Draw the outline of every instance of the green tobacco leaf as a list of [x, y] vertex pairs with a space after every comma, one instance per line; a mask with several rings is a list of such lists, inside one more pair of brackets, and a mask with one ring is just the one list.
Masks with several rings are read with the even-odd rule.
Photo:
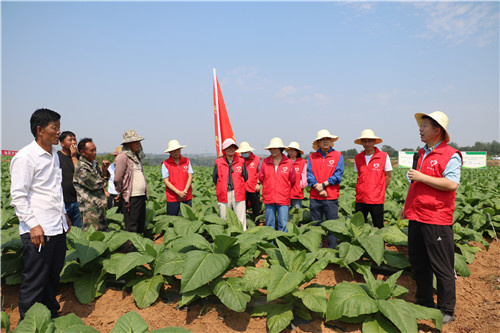
[[377, 315], [374, 317], [370, 317], [363, 322], [362, 329], [362, 333], [398, 333], [399, 331], [393, 324], [382, 316]]
[[402, 245], [407, 246], [408, 240], [408, 239], [407, 235], [402, 232], [399, 228], [393, 225], [391, 226], [385, 226], [384, 228], [377, 230], [376, 234], [381, 236], [385, 242], [386, 242], [393, 245]]
[[185, 254], [172, 251], [168, 250], [164, 250], [157, 258], [155, 262], [154, 274], [160, 274], [168, 276], [179, 275], [177, 274], [182, 274], [184, 261], [186, 256]]
[[304, 305], [310, 310], [322, 314], [326, 312], [327, 302], [326, 298], [327, 294], [326, 288], [323, 286], [311, 285], [302, 290], [297, 291], [292, 294], [301, 299]]
[[219, 215], [215, 214], [209, 214], [204, 216], [204, 221], [215, 224], [223, 226], [227, 225], [227, 224], [226, 220], [222, 219]]
[[361, 236], [357, 238], [357, 240], [361, 246], [365, 249], [369, 256], [374, 260], [376, 264], [380, 266], [383, 259], [385, 249], [384, 242], [381, 236], [375, 235], [365, 237]]
[[213, 252], [213, 249], [211, 245], [204, 237], [199, 234], [193, 233], [194, 234], [185, 235], [184, 238], [185, 241], [194, 247], [202, 251]]
[[199, 287], [207, 283], [218, 276], [223, 273], [230, 263], [230, 259], [224, 254], [217, 254], [200, 251], [190, 251], [186, 256], [181, 282], [181, 291], [182, 293], [197, 289]]
[[89, 241], [85, 239], [76, 239], [75, 244], [76, 252], [82, 266], [103, 254], [108, 247], [106, 243], [99, 241]]
[[343, 317], [356, 317], [365, 314], [370, 314], [378, 311], [376, 303], [365, 291], [359, 284], [351, 282], [342, 282], [338, 283], [330, 295], [327, 303], [326, 318], [327, 321], [337, 319]]
[[192, 333], [192, 331], [188, 329], [180, 327], [164, 327], [166, 328], [161, 328], [151, 331], [151, 333]]
[[292, 271], [291, 265], [292, 257], [293, 256], [292, 251], [289, 250], [286, 245], [284, 245], [278, 238], [276, 241], [279, 251], [280, 256], [281, 255], [282, 264], [287, 270]]
[[248, 294], [243, 291], [241, 282], [242, 278], [236, 278], [232, 278], [224, 279], [218, 279], [213, 287], [213, 292], [221, 301], [225, 305], [232, 310], [238, 312], [243, 312], [246, 308], [247, 303], [249, 302], [251, 298]]
[[329, 220], [322, 222], [321, 226], [331, 232], [337, 235], [343, 235], [348, 237], [352, 237], [348, 229], [345, 224], [344, 220], [339, 218], [338, 220]]
[[10, 331], [10, 317], [6, 312], [2, 311], [1, 314], [1, 328], [5, 329], [7, 333]]
[[112, 333], [149, 333], [149, 327], [145, 320], [135, 311], [130, 311], [121, 317], [117, 320], [115, 325], [113, 328]]
[[403, 269], [410, 266], [409, 260], [404, 253], [399, 252], [395, 252], [386, 250], [384, 253], [384, 262], [390, 266], [395, 267], [401, 269]]
[[68, 313], [70, 314], [54, 319], [54, 333], [84, 333], [98, 333], [99, 331], [91, 327], [86, 325], [82, 319], [81, 319], [73, 313]]
[[267, 301], [269, 302], [287, 294], [298, 288], [299, 284], [301, 283], [304, 278], [304, 274], [300, 271], [290, 272], [284, 268], [277, 265], [273, 265], [270, 270], [267, 290], [268, 292], [267, 297]]
[[269, 268], [262, 267], [258, 268], [247, 266], [245, 272], [242, 282], [243, 286], [243, 290], [248, 291], [252, 291], [264, 288], [267, 286], [270, 272]]
[[102, 295], [101, 288], [103, 286], [104, 280], [105, 272], [97, 271], [92, 271], [84, 274], [75, 279], [74, 284], [74, 290], [77, 297], [81, 304], [87, 304], [94, 300], [98, 296]]
[[397, 299], [390, 300], [377, 300], [376, 303], [378, 308], [382, 314], [386, 317], [402, 332], [413, 333], [417, 333], [417, 322], [413, 311], [410, 304], [403, 300]]
[[148, 255], [148, 246], [154, 248], [155, 244], [154, 243], [151, 239], [147, 238], [144, 237], [137, 233], [131, 233], [130, 238], [130, 240], [136, 248], [139, 253], [143, 254]]
[[103, 266], [107, 272], [111, 273], [116, 275], [117, 280], [122, 276], [138, 266], [142, 266], [151, 262], [154, 260], [154, 257], [136, 252], [131, 252], [121, 256], [115, 256], [110, 259], [103, 262]]
[[443, 316], [440, 310], [438, 309], [430, 308], [422, 306], [416, 304], [408, 303], [413, 312], [416, 319], [426, 320], [427, 319], [432, 319], [437, 329], [441, 330], [442, 325], [443, 321]]
[[181, 216], [191, 221], [197, 221], [198, 219], [195, 212], [194, 211], [190, 206], [181, 204], [180, 207]]
[[228, 236], [226, 235], [216, 235], [214, 239], [214, 252], [217, 253], [226, 253], [230, 247], [232, 247], [238, 240], [237, 238]]
[[24, 333], [22, 332], [39, 333], [46, 333], [48, 327], [51, 322], [51, 314], [49, 310], [43, 305], [39, 303], [36, 303], [26, 312], [25, 317], [19, 324], [14, 331], [15, 332]]
[[269, 330], [268, 333], [278, 333], [282, 331], [290, 324], [293, 319], [293, 311], [292, 313], [293, 305], [289, 303], [287, 304], [269, 304], [267, 315], [267, 326]]
[[329, 265], [329, 260], [326, 258], [322, 258], [315, 262], [304, 272], [306, 280], [310, 280], [314, 278], [317, 274], [327, 267], [328, 263]]
[[[109, 240], [108, 239], [107, 245], [110, 252], [113, 252], [126, 242], [131, 238], [131, 233], [125, 231], [121, 231], [113, 234]], [[72, 232], [73, 230], [74, 229], [79, 229], [77, 228], [72, 228]]]
[[389, 298], [390, 297], [392, 293], [392, 289], [390, 288], [389, 284], [385, 283], [382, 283], [376, 288], [375, 293], [377, 297], [377, 299], [381, 300], [385, 300]]
[[243, 227], [241, 223], [238, 219], [237, 216], [234, 211], [230, 208], [226, 208], [226, 217], [227, 223], [231, 231], [243, 231]]
[[364, 251], [361, 247], [345, 242], [342, 242], [338, 247], [339, 252], [339, 256], [344, 262], [346, 266], [354, 262], [359, 259], [363, 255]]
[[213, 293], [209, 286], [208, 285], [204, 285], [192, 291], [182, 293], [181, 301], [178, 302], [179, 307], [181, 307], [187, 305], [193, 301], [198, 298], [204, 298], [209, 296], [213, 294]]
[[198, 221], [192, 221], [185, 219], [179, 219], [179, 220], [175, 222], [174, 227], [175, 233], [180, 236], [185, 236], [191, 234], [196, 233], [202, 225], [202, 222]]
[[455, 259], [454, 268], [457, 274], [461, 276], [466, 277], [470, 276], [470, 270], [466, 262], [465, 257], [455, 252], [454, 257]]
[[303, 245], [305, 248], [311, 252], [317, 252], [319, 249], [321, 242], [322, 234], [319, 232], [315, 232], [317, 231], [310, 230], [298, 236], [299, 243]]
[[483, 250], [480, 249], [482, 248], [472, 246], [468, 244], [456, 244], [457, 248], [458, 246], [462, 254], [465, 258], [467, 263], [470, 264], [474, 261], [476, 253]]
[[146, 279], [141, 281], [133, 286], [132, 290], [134, 299], [136, 303], [139, 308], [144, 308], [149, 306], [155, 302], [158, 299], [160, 290], [163, 284], [163, 277], [160, 275], [156, 275], [151, 278]]

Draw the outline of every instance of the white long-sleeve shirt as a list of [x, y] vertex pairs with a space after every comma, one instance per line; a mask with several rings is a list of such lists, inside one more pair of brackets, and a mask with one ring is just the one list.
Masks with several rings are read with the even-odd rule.
[[62, 175], [56, 148], [52, 148], [52, 154], [50, 154], [34, 141], [32, 143], [24, 147], [15, 155], [10, 164], [11, 182], [11, 204], [15, 210], [20, 222], [19, 227], [20, 234], [28, 233], [30, 229], [38, 225], [42, 227], [45, 235], [52, 236], [60, 234], [68, 230], [65, 215], [66, 214], [61, 183]]

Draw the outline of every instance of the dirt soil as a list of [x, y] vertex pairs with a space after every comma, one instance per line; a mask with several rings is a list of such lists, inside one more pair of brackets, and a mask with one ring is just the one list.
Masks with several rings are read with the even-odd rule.
[[[212, 298], [207, 301], [195, 303], [184, 309], [177, 309], [178, 294], [168, 293], [170, 299], [159, 300], [150, 307], [143, 309], [137, 308], [130, 293], [117, 288], [110, 288], [99, 298], [87, 305], [80, 304], [75, 295], [71, 285], [63, 285], [59, 297], [62, 316], [73, 312], [86, 323], [101, 332], [110, 332], [118, 318], [133, 310], [138, 312], [147, 322], [151, 330], [171, 326], [180, 326], [195, 332], [266, 332], [266, 318], [252, 317], [246, 312], [238, 313], [230, 310]], [[457, 320], [443, 327], [443, 332], [449, 333], [490, 332], [500, 332], [500, 244], [493, 240], [488, 251], [479, 252], [470, 267], [471, 276], [466, 278], [459, 277], [456, 285], [457, 301], [455, 312]], [[361, 332], [361, 325], [332, 321], [325, 323], [321, 318], [309, 322], [295, 321], [293, 327], [284, 332]], [[331, 286], [344, 280], [363, 282], [362, 277], [357, 275], [353, 277], [347, 270], [331, 264], [310, 282]], [[18, 304], [18, 286], [2, 286], [2, 310], [10, 315], [11, 329], [15, 328], [19, 319]], [[409, 289], [409, 293], [405, 296], [405, 301], [414, 302], [415, 284], [411, 277], [402, 275], [398, 280], [399, 284]], [[419, 332], [439, 332], [434, 326], [431, 320], [419, 322]], [[242, 276], [244, 267], [231, 272], [231, 276]], [[383, 275], [378, 275], [377, 279], [385, 279]]]

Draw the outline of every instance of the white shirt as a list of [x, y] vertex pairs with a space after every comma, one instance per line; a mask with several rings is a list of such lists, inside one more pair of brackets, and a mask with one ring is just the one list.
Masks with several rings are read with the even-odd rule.
[[[392, 171], [392, 166], [391, 164], [389, 155], [386, 155], [386, 161], [384, 169], [385, 172]], [[367, 165], [368, 165], [370, 160], [373, 155], [373, 154], [371, 155], [365, 155], [366, 166]], [[356, 164], [354, 164], [354, 171], [357, 172], [358, 172]]]
[[108, 171], [110, 174], [110, 176], [108, 184], [108, 192], [113, 195], [118, 195], [118, 193], [116, 190], [114, 183], [115, 168], [115, 164], [113, 162], [108, 169]]
[[15, 155], [10, 164], [11, 182], [11, 204], [14, 208], [20, 222], [19, 227], [20, 234], [28, 233], [30, 229], [40, 224], [46, 236], [52, 236], [60, 234], [68, 230], [65, 215], [66, 214], [61, 183], [62, 179], [62, 174], [56, 149], [52, 146], [52, 155], [47, 152], [34, 141], [32, 143], [24, 147]]

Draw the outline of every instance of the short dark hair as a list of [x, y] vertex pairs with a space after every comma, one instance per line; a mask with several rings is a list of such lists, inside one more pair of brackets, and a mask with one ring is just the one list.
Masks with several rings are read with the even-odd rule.
[[[302, 156], [300, 150], [298, 150], [294, 148], [289, 148], [291, 149], [295, 149], [297, 151], [297, 155], [296, 158], [302, 158]], [[290, 157], [289, 154], [290, 153], [287, 153], [287, 157]]]
[[65, 131], [61, 133], [59, 137], [59, 141], [61, 142], [68, 136], [72, 136], [76, 137], [76, 136], [73, 132], [69, 131]]
[[47, 127], [50, 122], [53, 121], [57, 121], [61, 118], [60, 114], [56, 112], [49, 109], [43, 108], [39, 109], [37, 109], [32, 115], [30, 119], [30, 124], [31, 132], [36, 139], [37, 129], [39, 125], [42, 129], [43, 128]]
[[423, 115], [421, 119], [426, 119], [430, 120], [431, 124], [434, 128], [439, 128], [441, 129], [441, 133], [440, 137], [442, 140], [445, 136], [446, 131], [445, 130], [437, 121], [430, 117], [426, 115]]
[[80, 140], [77, 147], [78, 147], [78, 152], [82, 153], [80, 152], [85, 149], [86, 143], [91, 142], [93, 142], [91, 138], [84, 138]]

